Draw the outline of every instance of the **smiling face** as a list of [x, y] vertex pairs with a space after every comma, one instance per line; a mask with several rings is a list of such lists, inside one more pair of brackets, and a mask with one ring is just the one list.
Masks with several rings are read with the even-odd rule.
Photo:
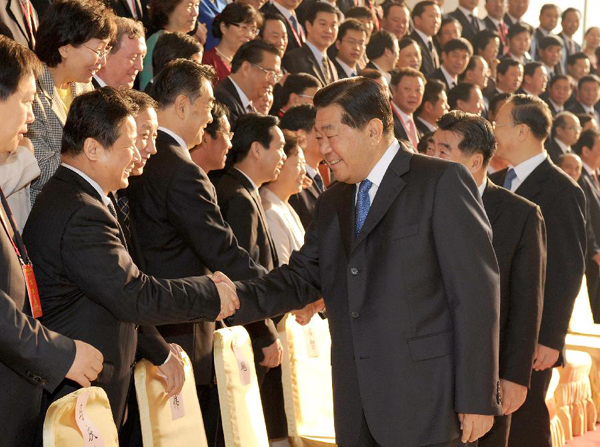
[[416, 44], [411, 44], [399, 51], [399, 57], [396, 66], [398, 68], [410, 67], [419, 70], [422, 62], [420, 47]]
[[292, 195], [301, 192], [303, 188], [304, 177], [306, 173], [304, 153], [300, 147], [298, 146], [290, 150], [277, 178], [276, 183], [279, 185], [286, 195]]
[[258, 143], [260, 146], [258, 163], [261, 167], [263, 178], [263, 183], [276, 180], [281, 170], [286, 159], [284, 149], [285, 140], [282, 131], [276, 126], [269, 129], [271, 140], [268, 148], [264, 148]]
[[267, 20], [264, 25], [263, 32], [263, 39], [273, 44], [280, 49], [282, 55], [284, 54], [287, 47], [288, 42], [288, 38], [286, 29], [284, 23], [280, 20]]
[[5, 100], [0, 102], [0, 119], [2, 123], [0, 127], [0, 153], [6, 153], [16, 150], [25, 133], [27, 133], [28, 125], [34, 122], [34, 117], [32, 107], [36, 92], [35, 77], [31, 74], [23, 76], [15, 92]]
[[76, 47], [69, 44], [59, 48], [59, 50], [62, 60], [60, 64], [67, 76], [66, 82], [72, 82], [87, 83], [91, 82], [92, 76], [98, 72], [106, 63], [106, 52], [109, 47], [107, 39], [103, 40], [93, 38]]
[[484, 103], [482, 93], [478, 86], [474, 86], [470, 92], [469, 99], [466, 101], [458, 100], [457, 103], [458, 109], [468, 113], [472, 113], [478, 115], [481, 113], [484, 108]]
[[143, 68], [143, 60], [147, 52], [145, 40], [143, 37], [135, 38], [130, 38], [124, 35], [119, 50], [107, 56], [106, 65], [97, 73], [101, 78], [108, 85], [115, 88], [123, 87], [132, 88], [137, 75]]
[[442, 63], [445, 69], [453, 76], [457, 76], [464, 72], [468, 64], [470, 56], [468, 51], [466, 50], [457, 49], [449, 52], [449, 53], [442, 52]]
[[567, 13], [561, 23], [563, 32], [570, 37], [579, 29], [580, 21], [580, 17], [578, 11], [571, 11]]
[[308, 21], [305, 22], [305, 25], [307, 33], [307, 39], [321, 51], [324, 51], [332, 45], [336, 41], [339, 24], [339, 20], [337, 14], [328, 12], [318, 12], [312, 24]]
[[137, 132], [136, 147], [140, 155], [140, 160], [134, 164], [134, 168], [131, 172], [131, 176], [138, 176], [143, 173], [143, 169], [148, 159], [157, 152], [156, 149], [155, 143], [157, 136], [158, 123], [156, 111], [152, 108], [148, 108], [141, 110], [135, 118]]

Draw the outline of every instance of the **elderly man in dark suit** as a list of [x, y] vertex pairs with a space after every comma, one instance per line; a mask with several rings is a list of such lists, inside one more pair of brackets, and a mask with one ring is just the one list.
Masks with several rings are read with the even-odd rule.
[[[36, 421], [40, 410], [43, 389], [52, 393], [65, 378], [87, 387], [102, 369], [102, 353], [83, 341], [73, 340], [48, 329], [30, 315], [39, 318], [37, 297], [26, 285], [22, 264], [32, 267], [30, 259], [5, 197], [0, 188], [0, 294], [0, 381], [2, 385], [0, 393], [0, 416], [4, 422], [0, 439], [0, 446], [32, 445]], [[35, 95], [35, 77], [41, 73], [41, 67], [35, 55], [25, 47], [0, 35], [0, 90], [4, 93], [0, 99], [0, 119], [4, 122], [0, 136], [0, 160], [16, 150], [23, 134], [32, 120], [31, 102]]]
[[586, 211], [585, 197], [580, 187], [549, 160], [543, 144], [549, 133], [552, 120], [548, 106], [538, 98], [516, 94], [499, 111], [495, 121], [496, 136], [498, 141], [498, 156], [510, 162], [510, 168], [492, 174], [493, 181], [539, 205], [546, 223], [548, 254], [542, 319], [533, 368], [530, 389], [524, 404], [512, 417], [509, 446], [514, 447], [551, 445], [549, 413], [544, 402], [553, 366], [563, 364], [561, 354], [575, 300], [579, 291], [585, 267], [586, 235], [585, 217]]
[[228, 107], [232, 127], [239, 116], [254, 111], [253, 102], [264, 96], [266, 92], [281, 80], [281, 57], [279, 49], [272, 44], [260, 38], [244, 43], [234, 55], [231, 74], [216, 87], [214, 93], [217, 100]]
[[484, 119], [476, 115], [453, 111], [443, 116], [438, 122], [439, 128], [434, 135], [435, 155], [463, 164], [474, 177], [493, 231], [493, 243], [500, 270], [501, 287], [500, 322], [500, 374], [503, 416], [496, 417], [494, 427], [477, 443], [481, 447], [505, 447], [508, 441], [511, 414], [523, 404], [528, 390], [542, 312], [543, 287], [545, 279], [546, 257], [546, 236], [544, 223], [539, 207], [531, 202], [494, 184], [486, 175], [489, 162], [496, 149], [496, 142], [491, 125]]
[[598, 179], [597, 171], [600, 166], [600, 133], [591, 129], [583, 132], [579, 140], [574, 146], [574, 152], [580, 156], [582, 163], [582, 172], [578, 182], [585, 194], [588, 206], [588, 242], [586, 260], [586, 278], [591, 308], [595, 323], [600, 323], [600, 185]]
[[[97, 346], [104, 356], [104, 368], [95, 383], [107, 392], [116, 426], [121, 427], [137, 344], [137, 324], [153, 325], [221, 318], [234, 310], [232, 303], [220, 300], [217, 289], [209, 277], [196, 277], [177, 280], [163, 280], [148, 276], [140, 271], [129, 255], [124, 233], [117, 220], [116, 210], [107, 194], [127, 186], [129, 174], [140, 157], [135, 147], [136, 125], [132, 115], [137, 112], [134, 105], [126, 96], [108, 87], [75, 98], [65, 125], [62, 152], [63, 163], [48, 182], [32, 210], [24, 231], [24, 239], [28, 245], [32, 259], [37, 265], [38, 286], [42, 296], [42, 323], [66, 336], [80, 338]], [[46, 399], [50, 403], [79, 388], [78, 384], [65, 379]]]
[[556, 164], [558, 164], [560, 157], [565, 154], [572, 152], [572, 147], [579, 139], [581, 132], [581, 126], [578, 118], [570, 112], [561, 112], [554, 118], [550, 135], [545, 143], [545, 147], [551, 160]]
[[393, 120], [388, 98], [375, 81], [358, 77], [339, 81], [319, 91], [315, 97], [317, 112], [316, 127], [322, 151], [338, 182], [321, 195], [302, 250], [293, 254], [288, 265], [276, 269], [265, 277], [236, 284], [238, 294], [245, 302], [232, 321], [248, 321], [311, 301], [300, 290], [306, 283], [321, 292], [326, 302], [333, 345], [332, 358], [336, 436], [338, 446], [455, 446], [462, 441], [474, 441], [491, 428], [494, 414], [500, 414], [498, 357], [499, 277], [489, 224], [472, 177], [463, 166], [410, 153], [393, 137]]

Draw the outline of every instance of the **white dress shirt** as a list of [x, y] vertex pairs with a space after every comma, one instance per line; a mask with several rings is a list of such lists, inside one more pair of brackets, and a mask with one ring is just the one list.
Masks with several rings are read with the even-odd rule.
[[253, 107], [252, 101], [250, 101], [246, 94], [243, 91], [231, 77], [229, 75], [229, 79], [235, 87], [238, 94], [242, 103], [244, 110], [248, 110], [248, 106]]
[[322, 62], [324, 57], [324, 53], [320, 52], [312, 43], [307, 40], [306, 40], [305, 44], [306, 44], [313, 54], [319, 65], [320, 66], [322, 66]]
[[390, 73], [384, 70], [375, 63], [376, 62], [371, 61], [373, 64], [377, 69], [383, 75], [386, 80], [388, 85], [390, 85], [392, 76]]
[[356, 76], [357, 72], [337, 57], [336, 56], [336, 60], [338, 63], [342, 68], [348, 77], [351, 77]]
[[556, 111], [556, 113], [559, 113], [564, 111], [564, 106], [559, 106], [550, 98], [548, 98], [549, 101], [553, 107]]
[[571, 152], [571, 148], [572, 147], [568, 146], [557, 138], [554, 138], [555, 141], [563, 153], [565, 154], [569, 152]]
[[514, 167], [513, 168], [515, 172], [516, 176], [512, 183], [510, 190], [514, 192], [526, 179], [540, 164], [546, 160], [547, 157], [547, 153], [544, 149], [540, 154], [536, 155]]
[[[395, 138], [383, 155], [373, 168], [366, 178], [371, 181], [372, 185], [368, 192], [371, 205], [373, 204], [377, 191], [390, 164], [400, 149], [400, 144]], [[355, 203], [356, 203], [360, 183], [356, 183]]]
[[451, 75], [448, 72], [443, 65], [441, 66], [440, 66], [442, 74], [443, 74], [445, 78], [448, 85], [452, 88], [457, 85], [458, 85], [458, 78]]
[[177, 142], [187, 155], [191, 160], [191, 158], [187, 145], [183, 139], [179, 135], [167, 128], [160, 126], [157, 129], [167, 134], [173, 138]]

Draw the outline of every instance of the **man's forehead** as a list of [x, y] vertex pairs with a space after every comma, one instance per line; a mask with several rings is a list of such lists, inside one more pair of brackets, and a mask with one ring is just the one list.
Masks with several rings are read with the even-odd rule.
[[343, 113], [343, 109], [337, 105], [330, 105], [330, 106], [319, 108], [317, 110], [315, 125], [315, 129], [318, 131], [324, 131], [338, 129], [342, 126], [341, 119]]

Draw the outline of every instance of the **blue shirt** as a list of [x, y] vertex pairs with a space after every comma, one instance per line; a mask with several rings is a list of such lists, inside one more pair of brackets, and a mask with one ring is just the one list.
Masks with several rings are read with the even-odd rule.
[[212, 33], [212, 24], [215, 17], [221, 13], [227, 4], [226, 0], [215, 0], [214, 3], [210, 0], [202, 0], [200, 4], [198, 21], [206, 26], [207, 30], [207, 39], [204, 47], [204, 51], [207, 51], [219, 44], [220, 40], [214, 37]]

